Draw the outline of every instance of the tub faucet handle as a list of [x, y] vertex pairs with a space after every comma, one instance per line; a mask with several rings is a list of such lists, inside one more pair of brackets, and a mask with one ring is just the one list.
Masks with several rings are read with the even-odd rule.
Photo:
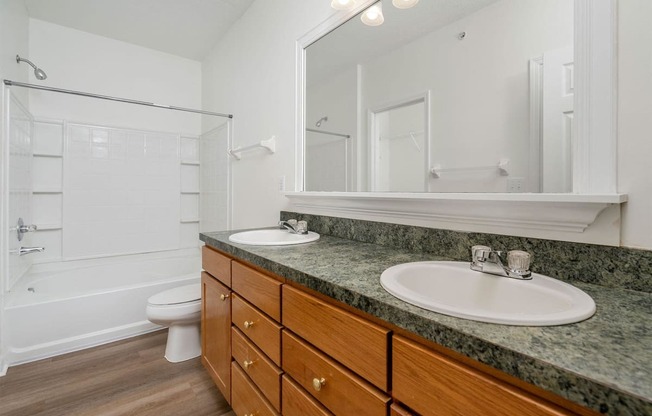
[[23, 237], [23, 233], [24, 234], [28, 232], [33, 232], [37, 230], [37, 226], [35, 225], [26, 225], [25, 226], [23, 218], [19, 218], [17, 222], [16, 228], [17, 236], [18, 241], [22, 241]]

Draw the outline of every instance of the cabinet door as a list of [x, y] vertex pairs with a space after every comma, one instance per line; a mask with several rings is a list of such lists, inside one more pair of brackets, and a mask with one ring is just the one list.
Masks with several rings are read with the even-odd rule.
[[202, 272], [202, 310], [201, 329], [202, 351], [202, 362], [229, 404], [231, 402], [231, 290], [206, 272]]
[[452, 416], [501, 416], [508, 415], [531, 416], [556, 416], [572, 414], [524, 392], [465, 365], [399, 336], [395, 336], [393, 342], [393, 397], [423, 415]]

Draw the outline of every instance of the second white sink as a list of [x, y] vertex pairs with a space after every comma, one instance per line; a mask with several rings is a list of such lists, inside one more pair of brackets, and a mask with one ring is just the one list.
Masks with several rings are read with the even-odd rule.
[[469, 262], [442, 262], [421, 262], [400, 264], [386, 269], [381, 276], [381, 284], [386, 291], [402, 300], [420, 307], [447, 315], [473, 320], [492, 323], [529, 326], [546, 326], [573, 323], [587, 319], [595, 313], [595, 303], [591, 297], [576, 287], [555, 279], [534, 273], [532, 280], [518, 280], [469, 270]]
[[290, 233], [289, 231], [280, 229], [263, 229], [259, 230], [255, 230], [240, 232], [229, 236], [229, 241], [240, 244], [251, 245], [276, 246], [301, 244], [315, 241], [321, 238], [319, 234], [312, 232], [308, 232], [308, 234], [298, 234]]

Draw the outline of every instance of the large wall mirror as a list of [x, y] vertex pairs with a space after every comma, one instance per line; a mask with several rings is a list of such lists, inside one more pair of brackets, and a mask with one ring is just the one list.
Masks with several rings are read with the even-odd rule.
[[379, 26], [366, 26], [357, 15], [306, 48], [305, 149], [305, 191], [458, 192], [547, 192], [560, 193], [572, 191], [572, 163], [574, 4], [573, 0], [457, 0], [422, 1], [408, 9], [398, 9], [387, 0], [380, 2], [385, 22]]
[[[617, 195], [616, 182], [616, 12], [617, 0], [423, 0], [407, 10], [394, 7], [391, 0], [360, 0], [352, 12], [339, 12], [297, 41], [298, 105], [296, 177], [296, 192], [286, 193], [295, 209], [307, 212], [352, 216], [472, 230], [504, 231], [510, 226], [520, 235], [534, 235], [525, 229], [582, 233], [605, 208], [627, 201], [626, 195]], [[359, 13], [380, 4], [385, 22], [379, 26], [366, 26]], [[610, 244], [617, 240], [617, 227], [609, 227]], [[619, 212], [615, 206], [610, 221], [616, 225]]]

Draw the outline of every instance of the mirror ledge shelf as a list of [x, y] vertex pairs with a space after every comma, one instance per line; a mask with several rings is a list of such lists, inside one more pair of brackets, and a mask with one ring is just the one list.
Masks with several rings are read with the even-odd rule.
[[363, 215], [367, 217], [378, 217], [399, 222], [409, 219], [425, 222], [443, 222], [461, 225], [480, 225], [508, 230], [515, 229], [539, 230], [559, 232], [582, 233], [595, 222], [599, 214], [607, 208], [627, 201], [627, 194], [539, 194], [507, 193], [396, 193], [334, 192], [286, 192], [285, 196], [289, 199], [294, 209], [300, 212], [337, 216]]

